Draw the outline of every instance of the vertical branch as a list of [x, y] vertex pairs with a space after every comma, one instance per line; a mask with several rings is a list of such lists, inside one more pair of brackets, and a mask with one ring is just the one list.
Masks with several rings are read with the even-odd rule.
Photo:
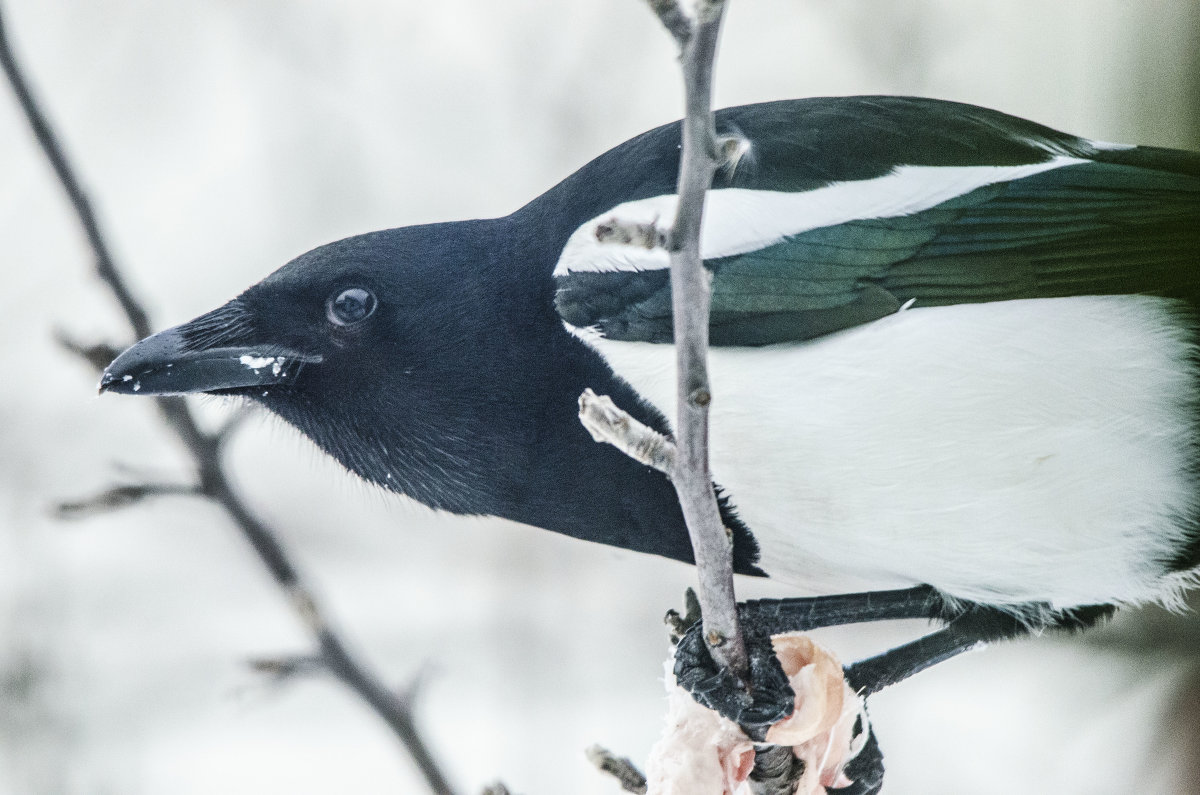
[[682, 148], [678, 184], [678, 212], [666, 243], [671, 256], [672, 303], [678, 376], [677, 461], [672, 479], [678, 493], [696, 558], [705, 639], [715, 660], [744, 682], [748, 679], [748, 659], [737, 616], [733, 582], [732, 537], [722, 523], [708, 462], [708, 416], [712, 397], [707, 370], [710, 276], [701, 263], [700, 238], [705, 198], [718, 162], [716, 137], [711, 105], [712, 77], [725, 0], [699, 0], [691, 26], [684, 28], [677, 19], [681, 9], [674, 3], [652, 0], [651, 5], [680, 44], [686, 111], [682, 126]]

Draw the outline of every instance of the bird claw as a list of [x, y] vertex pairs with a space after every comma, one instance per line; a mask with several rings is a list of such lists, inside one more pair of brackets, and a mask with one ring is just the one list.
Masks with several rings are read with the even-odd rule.
[[[685, 631], [676, 646], [673, 671], [678, 685], [688, 692], [696, 702], [738, 725], [751, 740], [795, 753], [791, 776], [804, 778], [807, 764], [815, 767], [806, 775], [822, 787], [811, 791], [845, 795], [870, 795], [879, 791], [883, 776], [883, 757], [866, 716], [865, 705], [844, 683], [841, 664], [802, 634], [772, 637], [766, 627], [749, 622], [743, 626], [750, 664], [749, 687], [714, 662], [706, 645], [699, 621]], [[761, 782], [777, 774], [757, 767], [771, 760], [761, 756], [750, 778]]]
[[685, 601], [685, 611], [682, 615], [675, 609], [668, 610], [664, 617], [664, 622], [669, 628], [671, 645], [677, 645], [688, 629], [701, 621], [701, 610], [699, 600], [694, 589], [688, 587], [685, 591], [684, 597]]
[[748, 632], [745, 638], [750, 664], [749, 688], [731, 673], [717, 665], [708, 650], [699, 621], [686, 630], [676, 646], [674, 671], [678, 684], [690, 693], [697, 702], [736, 723], [754, 740], [764, 741], [769, 727], [793, 714], [795, 696], [781, 665], [776, 658], [769, 635]]

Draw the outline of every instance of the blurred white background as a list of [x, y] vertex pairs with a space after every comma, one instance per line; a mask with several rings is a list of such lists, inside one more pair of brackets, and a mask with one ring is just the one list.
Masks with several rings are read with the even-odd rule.
[[[380, 0], [2, 0], [11, 37], [96, 202], [118, 258], [160, 327], [212, 308], [312, 245], [374, 228], [508, 213], [610, 146], [680, 114], [681, 102], [671, 43], [639, 0], [385, 2]], [[319, 677], [275, 688], [245, 668], [247, 658], [307, 652], [304, 633], [239, 536], [213, 507], [173, 498], [70, 524], [53, 518], [51, 506], [133, 477], [185, 477], [187, 462], [146, 401], [95, 396], [96, 375], [54, 345], [53, 330], [125, 344], [126, 327], [96, 279], [71, 212], [6, 92], [0, 102], [0, 374], [0, 793], [421, 793], [413, 768], [374, 716], [337, 685]], [[498, 777], [524, 795], [616, 793], [617, 787], [586, 764], [581, 751], [595, 741], [642, 761], [660, 728], [664, 609], [678, 604], [691, 570], [514, 525], [441, 516], [358, 485], [279, 422], [252, 420], [232, 446], [232, 468], [254, 507], [273, 523], [350, 637], [397, 686], [425, 670], [417, 713], [435, 750], [465, 794]], [[985, 104], [1093, 138], [1200, 149], [1200, 5], [1194, 0], [912, 0], [733, 0], [716, 79], [719, 105], [841, 92], [919, 94]], [[959, 658], [875, 699], [873, 712], [889, 766], [887, 793], [1194, 793], [1198, 763], [1195, 623], [1136, 612], [1090, 640], [1042, 638]], [[912, 634], [913, 626], [830, 632], [826, 636], [849, 659]], [[215, 422], [228, 410], [214, 400], [205, 410]], [[781, 592], [748, 582], [743, 595]]]

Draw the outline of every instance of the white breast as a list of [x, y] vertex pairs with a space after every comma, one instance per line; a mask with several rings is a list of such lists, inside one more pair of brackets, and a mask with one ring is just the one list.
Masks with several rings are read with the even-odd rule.
[[[1048, 601], [1057, 606], [1167, 599], [1180, 580], [1164, 578], [1161, 561], [1171, 558], [1196, 507], [1191, 467], [1196, 447], [1194, 319], [1180, 303], [1151, 297], [1113, 296], [1029, 300], [908, 310], [870, 324], [806, 343], [711, 350], [713, 392], [712, 469], [761, 545], [763, 570], [813, 592], [887, 588], [927, 582], [956, 597], [993, 603]], [[580, 332], [636, 390], [669, 417], [676, 415], [672, 346], [612, 341]]]

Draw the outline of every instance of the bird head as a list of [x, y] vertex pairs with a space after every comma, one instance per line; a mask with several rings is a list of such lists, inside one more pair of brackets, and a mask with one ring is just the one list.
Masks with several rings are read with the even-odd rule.
[[490, 305], [499, 299], [489, 277], [488, 221], [401, 228], [351, 237], [301, 255], [221, 307], [140, 341], [117, 357], [101, 376], [101, 392], [144, 395], [204, 393], [245, 397], [259, 403], [291, 423], [354, 472], [368, 480], [408, 494], [436, 507], [472, 511], [471, 489], [486, 480], [472, 476], [485, 467], [490, 450], [485, 427], [474, 427], [480, 402], [493, 401], [510, 386], [493, 372], [506, 358], [493, 353], [495, 324], [472, 321], [496, 316]]
[[279, 399], [299, 399], [303, 394], [333, 389], [343, 397], [362, 393], [369, 385], [370, 362], [395, 358], [400, 351], [397, 338], [387, 331], [403, 313], [405, 279], [400, 262], [390, 255], [398, 248], [397, 231], [355, 237], [324, 246], [300, 256], [222, 306], [181, 325], [160, 332], [132, 346], [114, 360], [101, 377], [101, 392], [147, 395], [203, 393], [244, 395], [272, 405], [272, 391]]

